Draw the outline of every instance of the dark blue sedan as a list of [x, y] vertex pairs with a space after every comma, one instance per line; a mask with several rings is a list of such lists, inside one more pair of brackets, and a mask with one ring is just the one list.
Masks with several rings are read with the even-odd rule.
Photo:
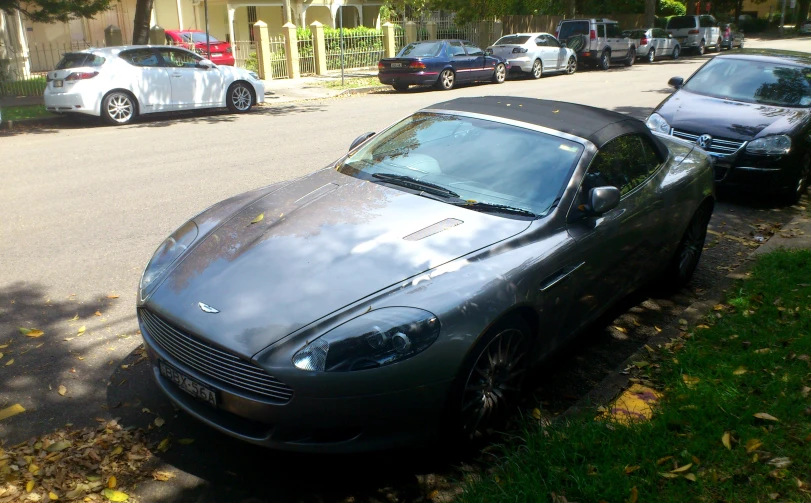
[[442, 90], [450, 90], [458, 83], [480, 81], [490, 81], [496, 83], [503, 83], [509, 70], [508, 65], [503, 58], [488, 55], [480, 48], [466, 40], [435, 40], [410, 43], [403, 48], [395, 58], [384, 58], [378, 63], [380, 83], [392, 85], [397, 92], [407, 90], [410, 85], [433, 85]]

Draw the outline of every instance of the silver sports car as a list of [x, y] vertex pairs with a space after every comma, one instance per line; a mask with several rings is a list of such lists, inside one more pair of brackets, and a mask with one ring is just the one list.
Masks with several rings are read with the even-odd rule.
[[324, 452], [369, 450], [441, 438], [476, 439], [499, 427], [518, 397], [524, 373], [635, 288], [655, 278], [675, 288], [688, 282], [698, 262], [714, 202], [712, 165], [706, 153], [688, 142], [654, 135], [642, 122], [617, 113], [575, 104], [511, 97], [459, 98], [417, 112], [377, 134], [358, 137], [347, 154], [328, 167], [296, 180], [275, 184], [217, 203], [184, 224], [159, 247], [142, 275], [137, 313], [157, 384], [174, 403], [199, 420], [243, 440], [280, 449]]

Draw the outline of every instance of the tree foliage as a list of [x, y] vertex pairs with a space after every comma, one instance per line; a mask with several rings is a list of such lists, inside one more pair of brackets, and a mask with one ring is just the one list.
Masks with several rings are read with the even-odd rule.
[[681, 16], [686, 14], [686, 9], [685, 4], [677, 0], [659, 0], [656, 11], [657, 16]]
[[16, 0], [0, 0], [0, 9], [9, 14], [14, 14], [17, 10], [35, 22], [49, 23], [58, 22], [67, 22], [72, 19], [81, 18], [90, 18], [109, 8], [111, 0], [28, 0], [24, 1]]

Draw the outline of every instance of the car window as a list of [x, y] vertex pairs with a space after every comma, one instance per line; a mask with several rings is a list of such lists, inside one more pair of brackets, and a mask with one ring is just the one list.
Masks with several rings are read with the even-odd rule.
[[538, 36], [537, 38], [536, 36], [535, 42], [536, 46], [541, 47], [546, 47], [547, 45], [547, 41], [546, 37], [542, 36]]
[[524, 35], [508, 35], [502, 37], [497, 41], [493, 44], [494, 46], [505, 45], [523, 45], [529, 40], [530, 36]]
[[[347, 175], [364, 179], [377, 180], [376, 174], [404, 175], [445, 188], [458, 194], [455, 202], [472, 201], [510, 206], [527, 210], [538, 215], [545, 215], [554, 205], [568, 183], [572, 172], [584, 149], [580, 144], [566, 139], [524, 128], [482, 119], [452, 115], [421, 112], [413, 115], [373, 138], [343, 162], [338, 171]], [[504, 152], [521, 152], [521, 156], [512, 156], [509, 163], [504, 164]]]
[[85, 67], [99, 67], [105, 62], [105, 58], [89, 53], [66, 53], [58, 63], [55, 68], [57, 70]]
[[461, 42], [450, 42], [450, 57], [457, 57], [466, 56], [465, 50], [462, 46]]
[[597, 25], [597, 34], [599, 38], [605, 38], [606, 34], [605, 25], [599, 24], [601, 25]]
[[[206, 43], [206, 37], [205, 33], [201, 32], [181, 32], [180, 35], [183, 40], [188, 43]], [[221, 43], [222, 42], [212, 36], [209, 36], [209, 40], [211, 44]]]
[[442, 42], [418, 42], [416, 43], [411, 43], [402, 48], [396, 57], [433, 57], [438, 56], [442, 48]]
[[473, 44], [469, 42], [465, 41], [463, 44], [466, 50], [468, 55], [475, 56], [483, 55], [484, 54], [483, 50]]
[[589, 21], [571, 21], [569, 22], [564, 22], [560, 24], [558, 36], [564, 40], [576, 35], [589, 35]]
[[551, 47], [556, 48], [560, 47], [560, 44], [558, 40], [554, 37], [550, 35], [545, 35], [546, 43], [547, 46]]
[[186, 67], [195, 68], [198, 62], [203, 59], [187, 51], [176, 49], [159, 49], [159, 52], [164, 61], [166, 66], [178, 68]]
[[656, 151], [647, 139], [635, 134], [631, 134], [616, 138], [605, 145], [594, 158], [584, 178], [583, 187], [584, 193], [588, 193], [589, 189], [602, 186], [613, 186], [619, 189], [623, 196], [632, 191], [650, 176], [662, 164]]
[[119, 57], [131, 65], [141, 67], [155, 67], [160, 66], [160, 62], [153, 50], [144, 48], [145, 49], [136, 49], [120, 53]]
[[666, 29], [670, 30], [692, 28], [696, 28], [696, 21], [694, 16], [674, 16], [669, 19], [667, 24]]
[[621, 32], [616, 24], [606, 24], [606, 36], [610, 38], [615, 38], [620, 37], [622, 36]]

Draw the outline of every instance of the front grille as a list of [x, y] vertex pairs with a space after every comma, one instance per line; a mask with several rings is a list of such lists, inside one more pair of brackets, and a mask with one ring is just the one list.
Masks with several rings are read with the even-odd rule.
[[139, 309], [139, 316], [150, 336], [164, 350], [183, 364], [212, 379], [265, 399], [286, 403], [292, 398], [293, 390], [273, 377], [260, 367], [235, 355], [230, 354], [177, 329], [156, 315], [145, 309]]
[[[713, 137], [710, 147], [705, 149], [707, 152], [724, 155], [730, 155], [735, 153], [743, 147], [746, 142], [737, 140], [718, 138]], [[695, 143], [701, 135], [679, 130], [673, 128], [671, 134], [675, 137]]]

